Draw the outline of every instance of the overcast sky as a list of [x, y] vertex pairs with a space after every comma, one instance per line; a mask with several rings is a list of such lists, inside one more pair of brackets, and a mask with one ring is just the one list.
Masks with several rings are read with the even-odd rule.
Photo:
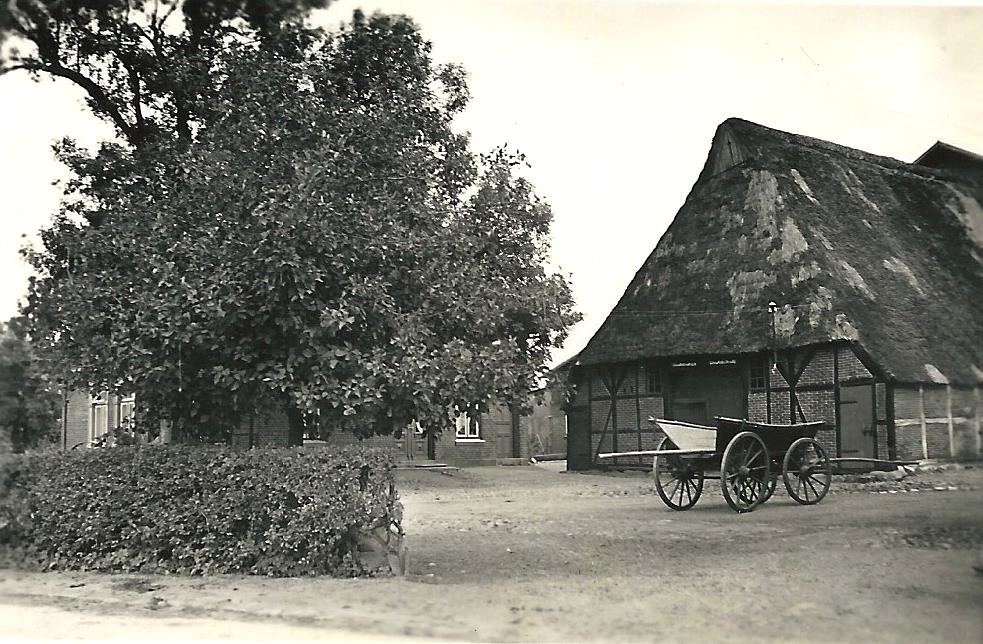
[[[337, 26], [356, 8], [405, 13], [417, 20], [440, 62], [459, 62], [469, 71], [473, 102], [458, 124], [472, 133], [474, 149], [483, 151], [504, 142], [526, 153], [533, 167], [528, 175], [554, 210], [553, 247], [555, 264], [572, 277], [575, 298], [584, 317], [555, 359], [561, 360], [580, 350], [603, 320], [677, 212], [702, 167], [716, 126], [730, 115], [911, 162], [938, 139], [983, 154], [983, 7], [971, 6], [948, 8], [908, 6], [716, 6], [617, 1], [475, 0], [341, 0], [316, 18], [326, 26]], [[50, 184], [65, 175], [51, 156], [50, 142], [68, 134], [90, 144], [112, 133], [87, 112], [76, 89], [60, 82], [33, 83], [21, 74], [0, 77], [0, 227], [0, 319], [14, 314], [29, 275], [16, 250], [46, 222], [57, 206], [60, 191]]]

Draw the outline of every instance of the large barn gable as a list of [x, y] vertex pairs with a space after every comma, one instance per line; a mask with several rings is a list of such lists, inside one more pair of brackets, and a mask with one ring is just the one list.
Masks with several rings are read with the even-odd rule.
[[815, 139], [774, 130], [739, 119], [729, 119], [718, 127], [705, 167], [670, 227], [629, 285], [619, 302], [579, 357], [581, 365], [657, 357], [755, 352], [771, 348], [772, 320], [766, 305], [773, 300], [782, 307], [775, 318], [778, 349], [842, 340], [855, 341], [896, 382], [983, 383], [983, 178], [910, 164]]

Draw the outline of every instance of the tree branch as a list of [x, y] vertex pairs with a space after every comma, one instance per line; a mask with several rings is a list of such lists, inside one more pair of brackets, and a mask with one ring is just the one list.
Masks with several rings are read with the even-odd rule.
[[43, 63], [36, 60], [25, 62], [0, 70], [0, 75], [17, 70], [22, 70], [47, 73], [53, 76], [65, 78], [73, 82], [86, 91], [93, 102], [97, 111], [105, 113], [113, 122], [130, 143], [136, 145], [139, 141], [140, 132], [127, 122], [124, 117], [99, 85], [91, 79], [79, 72], [65, 67], [59, 63]]

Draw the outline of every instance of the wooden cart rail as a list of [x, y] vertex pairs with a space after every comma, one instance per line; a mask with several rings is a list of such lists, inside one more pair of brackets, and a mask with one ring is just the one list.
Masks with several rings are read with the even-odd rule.
[[[660, 450], [647, 450], [605, 453], [601, 453], [596, 456], [601, 459], [635, 456], [651, 456], [670, 455], [674, 456], [697, 455], [713, 455], [717, 451], [700, 449], [690, 450]], [[895, 460], [860, 457], [833, 457], [829, 459], [830, 463], [851, 462], [862, 462], [880, 465], [892, 465], [898, 467], [914, 466], [919, 464], [919, 460]]]
[[634, 456], [656, 456], [670, 454], [678, 456], [685, 455], [711, 455], [715, 454], [715, 450], [699, 449], [692, 449], [688, 450], [646, 450], [622, 452], [604, 453], [600, 453], [596, 456], [601, 459]]

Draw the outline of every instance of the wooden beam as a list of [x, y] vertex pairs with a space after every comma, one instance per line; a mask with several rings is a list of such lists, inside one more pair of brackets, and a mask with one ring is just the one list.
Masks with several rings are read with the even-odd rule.
[[[589, 369], [585, 369], [585, 376], [587, 380], [587, 392], [588, 396], [587, 403], [587, 426], [588, 430], [587, 441], [587, 453], [591, 455], [591, 450], [593, 431], [593, 425], [592, 402], [593, 398], [592, 387], [592, 375]], [[596, 459], [591, 458], [589, 464], [593, 465]], [[569, 450], [569, 443], [568, 445], [568, 452]]]
[[896, 439], [895, 414], [895, 396], [894, 385], [889, 380], [885, 387], [885, 398], [887, 429], [888, 453], [888, 458], [893, 460], [897, 458]]
[[608, 411], [603, 429], [599, 440], [597, 449], [595, 453], [595, 461], [599, 454], [600, 450], [603, 440], [606, 436], [611, 419], [614, 406], [613, 400]]
[[875, 459], [879, 456], [878, 433], [878, 418], [877, 395], [877, 382], [871, 388], [872, 421], [871, 428], [873, 432], [873, 450]]
[[981, 435], [981, 428], [980, 391], [978, 386], [974, 386], [973, 390], [974, 394], [974, 404], [973, 425], [975, 430], [976, 446], [976, 456], [979, 457], [983, 454], [983, 435]]
[[956, 453], [954, 441], [954, 426], [952, 412], [952, 403], [951, 388], [949, 384], [946, 384], [946, 413], [950, 456], [955, 457]]
[[772, 371], [770, 362], [770, 359], [766, 360], [765, 373], [766, 397], [766, 422], [771, 423], [772, 419], [771, 404], [772, 404], [771, 383]]
[[[637, 442], [638, 451], [642, 449], [642, 422], [640, 408], [640, 390], [642, 385], [641, 378], [641, 360], [635, 365], [635, 402], [636, 420]], [[639, 465], [642, 465], [641, 457], [639, 457]], [[647, 379], [648, 371], [646, 368], [645, 373]]]
[[715, 450], [692, 449], [694, 450], [643, 450], [623, 452], [599, 453], [598, 458], [602, 459], [611, 458], [615, 458], [631, 456], [686, 455], [711, 455], [716, 453]]
[[[899, 427], [925, 424], [929, 425], [938, 424], [947, 425], [949, 421], [949, 417], [923, 417], [916, 419], [899, 419], [895, 420], [895, 425]], [[954, 424], [959, 423], [971, 423], [975, 420], [970, 417], [952, 416], [952, 420]]]
[[925, 413], [924, 388], [921, 384], [919, 387], [919, 408], [921, 431], [921, 438], [923, 454], [923, 458], [928, 459], [929, 455], [927, 441], [927, 429]]
[[856, 341], [851, 341], [847, 344], [857, 358], [870, 374], [883, 381], [887, 381], [889, 377], [887, 373], [881, 367]]
[[834, 419], [836, 447], [836, 457], [842, 456], [841, 443], [841, 424], [840, 401], [839, 366], [838, 360], [839, 346], [833, 345], [833, 377], [834, 407]]
[[805, 370], [811, 362], [817, 351], [816, 347], [811, 346], [806, 348], [806, 349], [802, 356], [802, 363], [794, 370], [793, 377], [793, 381], [789, 383], [794, 387], [798, 384], [798, 382]]

